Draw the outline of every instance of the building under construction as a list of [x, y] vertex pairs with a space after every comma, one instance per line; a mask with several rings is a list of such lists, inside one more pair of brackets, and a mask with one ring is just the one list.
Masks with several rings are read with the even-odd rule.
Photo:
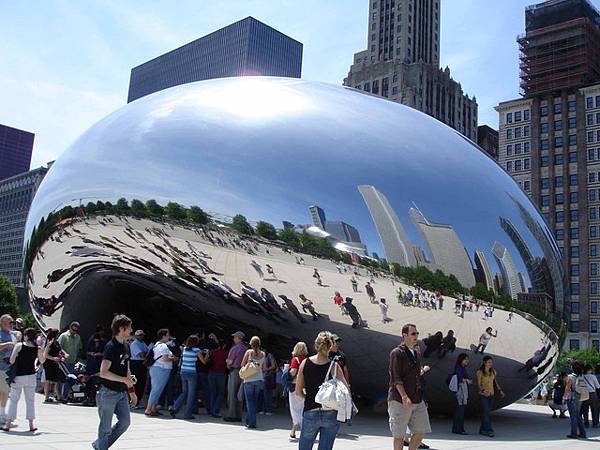
[[576, 88], [590, 84], [600, 80], [600, 15], [597, 9], [586, 0], [553, 0], [527, 7], [525, 15], [526, 23], [526, 33], [518, 38], [520, 49], [521, 93], [526, 96], [568, 88]]

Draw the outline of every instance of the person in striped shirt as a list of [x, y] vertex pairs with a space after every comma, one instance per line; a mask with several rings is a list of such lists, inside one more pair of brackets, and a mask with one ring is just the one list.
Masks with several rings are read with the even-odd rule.
[[170, 410], [170, 414], [174, 419], [185, 402], [186, 406], [183, 419], [190, 420], [194, 419], [193, 412], [196, 407], [196, 390], [198, 378], [196, 370], [196, 361], [200, 359], [201, 355], [201, 350], [199, 347], [199, 337], [196, 335], [191, 335], [185, 340], [182, 356], [180, 373], [182, 390], [181, 393]]

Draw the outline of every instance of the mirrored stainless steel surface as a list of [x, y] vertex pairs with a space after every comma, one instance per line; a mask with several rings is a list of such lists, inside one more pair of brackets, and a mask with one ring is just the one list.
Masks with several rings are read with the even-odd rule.
[[[501, 407], [522, 397], [552, 370], [559, 352], [559, 338], [548, 324], [559, 321], [567, 298], [559, 250], [541, 216], [515, 182], [470, 141], [443, 124], [412, 109], [342, 87], [293, 79], [243, 77], [192, 83], [159, 92], [128, 104], [90, 128], [52, 165], [33, 202], [27, 225], [26, 284], [36, 319], [44, 327], [63, 326], [76, 318], [89, 333], [97, 322], [107, 324], [115, 311], [129, 314], [149, 334], [161, 327], [171, 327], [179, 338], [203, 326], [226, 334], [238, 329], [264, 337], [265, 345], [285, 359], [298, 339], [311, 344], [319, 330], [328, 329], [342, 337], [354, 392], [376, 400], [386, 397], [389, 351], [400, 342], [402, 324], [415, 322], [423, 337], [454, 330], [457, 350], [442, 357], [432, 347], [424, 361], [433, 368], [424, 379], [432, 411], [452, 410], [454, 402], [445, 382], [460, 351], [470, 353], [472, 372], [481, 364], [482, 355], [472, 352], [486, 327], [498, 330], [485, 352], [495, 358], [498, 377], [508, 396], [495, 404]], [[531, 303], [546, 314], [545, 322], [517, 311], [510, 319], [508, 311], [498, 308], [486, 319], [483, 307], [456, 314], [452, 295], [444, 296], [443, 308], [424, 307], [428, 294], [421, 293], [422, 307], [399, 303], [396, 289], [418, 291], [404, 278], [391, 275], [387, 267], [423, 267], [453, 276], [446, 279], [467, 289], [479, 284], [512, 298], [516, 304]], [[335, 292], [353, 299], [345, 314], [334, 301]], [[300, 294], [311, 300], [318, 317], [301, 304]], [[387, 299], [389, 321], [383, 321], [380, 298]], [[367, 274], [376, 254], [383, 269]], [[470, 407], [477, 408], [476, 390], [471, 391]], [[367, 281], [374, 290], [374, 303], [367, 294]]]

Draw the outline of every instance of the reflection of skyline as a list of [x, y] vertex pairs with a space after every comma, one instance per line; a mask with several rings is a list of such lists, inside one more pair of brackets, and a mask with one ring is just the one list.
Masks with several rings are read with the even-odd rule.
[[507, 248], [499, 242], [495, 242], [492, 248], [492, 252], [500, 268], [502, 277], [501, 290], [515, 300], [517, 299], [517, 295], [521, 292], [521, 283], [519, 278], [519, 274], [512, 258]]
[[314, 225], [326, 232], [336, 239], [342, 241], [356, 243], [361, 243], [360, 235], [357, 229], [348, 223], [341, 221], [331, 221], [327, 220], [325, 212], [321, 207], [312, 204], [309, 208]]
[[491, 271], [487, 258], [482, 250], [476, 250], [474, 258], [475, 262], [476, 270], [476, 281], [486, 286], [487, 289], [497, 292], [494, 282], [494, 278]]

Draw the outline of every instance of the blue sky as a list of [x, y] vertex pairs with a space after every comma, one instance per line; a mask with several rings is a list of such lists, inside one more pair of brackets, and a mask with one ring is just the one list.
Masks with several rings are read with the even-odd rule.
[[[354, 53], [366, 47], [368, 0], [267, 0], [87, 1], [31, 0], [24, 2], [5, 2], [2, 9], [3, 25], [0, 29], [0, 123], [34, 132], [36, 136], [32, 168], [57, 157], [87, 128], [126, 102], [130, 69], [143, 62], [242, 18], [250, 15], [304, 43], [303, 78], [340, 84], [347, 73]], [[477, 96], [481, 122], [497, 127], [497, 115], [493, 109], [497, 102], [518, 97], [518, 51], [515, 37], [524, 31], [524, 8], [535, 0], [442, 0], [442, 67], [449, 66], [454, 77], [468, 94]]]

